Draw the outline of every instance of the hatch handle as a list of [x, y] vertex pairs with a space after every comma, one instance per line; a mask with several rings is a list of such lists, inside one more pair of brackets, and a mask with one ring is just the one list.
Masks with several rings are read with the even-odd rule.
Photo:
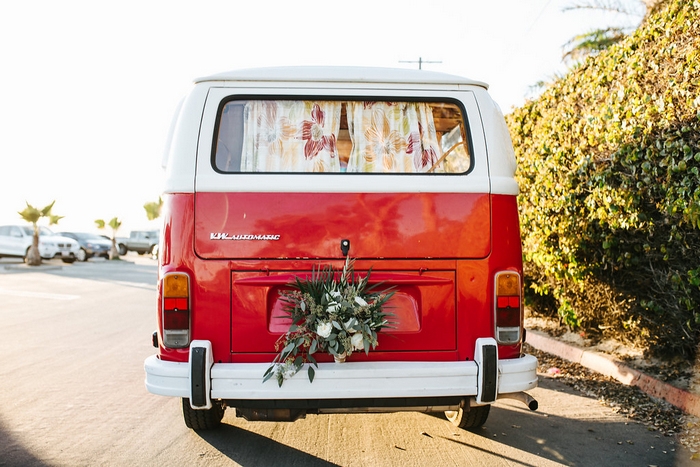
[[343, 256], [348, 256], [349, 251], [350, 247], [350, 241], [347, 239], [343, 239], [340, 243], [341, 252]]

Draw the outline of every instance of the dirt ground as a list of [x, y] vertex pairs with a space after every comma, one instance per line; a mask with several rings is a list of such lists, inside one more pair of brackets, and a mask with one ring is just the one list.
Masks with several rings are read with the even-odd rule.
[[[700, 464], [700, 419], [684, 413], [679, 409], [664, 401], [652, 398], [645, 394], [636, 387], [627, 386], [609, 377], [598, 374], [579, 365], [539, 351], [529, 346], [527, 350], [538, 358], [540, 373], [557, 379], [589, 396], [596, 398], [603, 405], [609, 406], [616, 412], [644, 424], [650, 429], [663, 435], [676, 437], [678, 441], [693, 453], [691, 458]], [[556, 339], [572, 345], [614, 356], [629, 366], [657, 379], [694, 394], [700, 394], [700, 364], [696, 361], [689, 361], [680, 359], [668, 360], [646, 357], [642, 349], [632, 347], [613, 339], [594, 339], [583, 333], [573, 332], [562, 326], [556, 320], [530, 316], [526, 313], [525, 325], [527, 329], [543, 332]]]

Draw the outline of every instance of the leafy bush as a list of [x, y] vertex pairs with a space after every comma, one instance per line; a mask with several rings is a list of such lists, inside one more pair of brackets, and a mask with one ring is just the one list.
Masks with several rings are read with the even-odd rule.
[[539, 313], [557, 314], [566, 325], [620, 338], [637, 344], [655, 354], [695, 355], [700, 331], [700, 1], [670, 0], [661, 5], [628, 39], [583, 62], [544, 91], [540, 97], [513, 111], [507, 118], [519, 161], [520, 200], [527, 292], [530, 305]]

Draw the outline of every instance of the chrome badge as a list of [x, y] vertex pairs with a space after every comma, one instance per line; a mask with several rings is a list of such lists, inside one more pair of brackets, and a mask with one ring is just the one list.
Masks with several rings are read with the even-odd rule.
[[232, 235], [225, 233], [218, 232], [216, 233], [210, 233], [210, 240], [275, 240], [275, 241], [280, 239], [280, 235], [273, 235], [269, 234], [261, 235], [246, 234], [238, 235]]

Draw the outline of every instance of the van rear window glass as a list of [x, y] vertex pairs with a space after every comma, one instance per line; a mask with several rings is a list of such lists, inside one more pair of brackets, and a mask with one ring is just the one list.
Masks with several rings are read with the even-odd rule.
[[232, 100], [225, 103], [220, 110], [217, 124], [212, 159], [215, 170], [225, 173], [253, 172], [282, 173], [465, 173], [471, 168], [472, 160], [468, 144], [469, 138], [461, 108], [453, 102], [412, 101], [294, 100]]

